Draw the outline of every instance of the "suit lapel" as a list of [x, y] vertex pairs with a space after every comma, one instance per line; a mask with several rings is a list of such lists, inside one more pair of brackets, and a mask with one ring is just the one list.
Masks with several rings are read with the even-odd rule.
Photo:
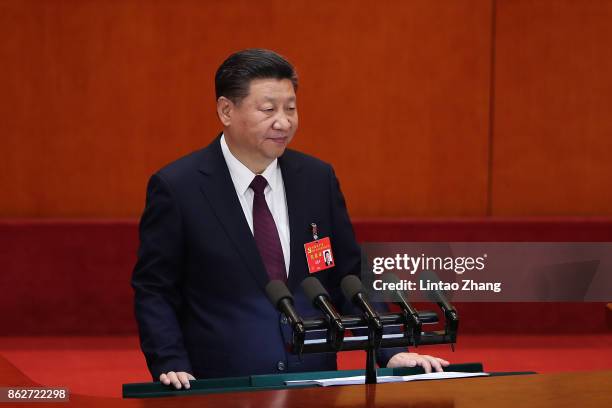
[[301, 166], [294, 160], [290, 160], [291, 152], [286, 152], [283, 156], [279, 158], [279, 163], [282, 173], [286, 196], [289, 220], [290, 234], [290, 268], [288, 276], [288, 287], [293, 294], [301, 282], [306, 276], [303, 266], [304, 264], [304, 237], [308, 230], [309, 223], [306, 219], [304, 200], [309, 199], [303, 190], [305, 184], [300, 179]]
[[206, 156], [199, 169], [204, 175], [200, 188], [213, 209], [222, 226], [260, 287], [264, 290], [269, 279], [251, 231], [246, 220], [227, 166], [223, 157], [219, 136], [206, 150]]

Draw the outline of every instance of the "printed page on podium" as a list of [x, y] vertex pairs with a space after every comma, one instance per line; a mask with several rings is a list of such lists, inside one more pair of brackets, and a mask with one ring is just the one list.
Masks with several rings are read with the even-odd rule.
[[[425, 380], [434, 380], [460, 378], [488, 376], [488, 373], [480, 372], [475, 373], [467, 372], [434, 372], [432, 373], [402, 376], [381, 376], [377, 378], [377, 383], [384, 383], [403, 382]], [[316, 380], [305, 380], [285, 381], [285, 384], [289, 386], [308, 385], [331, 386], [338, 385], [356, 385], [365, 383], [365, 375], [348, 377]]]

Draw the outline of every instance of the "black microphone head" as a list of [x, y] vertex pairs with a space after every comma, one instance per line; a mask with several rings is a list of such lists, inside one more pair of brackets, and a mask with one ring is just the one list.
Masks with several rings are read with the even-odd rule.
[[382, 275], [382, 277], [384, 282], [390, 283], [394, 283], [396, 284], [400, 282], [399, 278], [394, 273], [386, 272]]
[[347, 275], [342, 279], [341, 284], [341, 288], [343, 293], [346, 298], [352, 301], [358, 293], [365, 293], [364, 289], [360, 280], [357, 276], [353, 275]]
[[[433, 302], [443, 302], [446, 300], [445, 297], [446, 294], [442, 291], [438, 290], [427, 290], [423, 292], [425, 293], [426, 300]], [[424, 281], [428, 280], [432, 282], [437, 282], [441, 281], [439, 277], [434, 271], [427, 270], [420, 273], [419, 278]]]
[[287, 298], [293, 303], [293, 297], [290, 292], [285, 283], [279, 280], [272, 280], [265, 286], [266, 293], [268, 298], [275, 308], [278, 308], [278, 305], [281, 300]]
[[438, 275], [433, 271], [429, 270], [424, 270], [420, 272], [419, 277], [419, 278], [424, 279], [428, 279], [432, 281], [439, 281], [440, 279]]
[[313, 276], [305, 278], [301, 285], [308, 299], [313, 303], [318, 296], [324, 296], [329, 298], [329, 294], [317, 278]]
[[[406, 299], [402, 299], [404, 295], [403, 291], [397, 289], [395, 290], [388, 290], [384, 291], [388, 298], [387, 300], [393, 302], [400, 302]], [[396, 285], [400, 283], [400, 279], [394, 273], [386, 272], [382, 275], [383, 282], [388, 283], [394, 284]]]

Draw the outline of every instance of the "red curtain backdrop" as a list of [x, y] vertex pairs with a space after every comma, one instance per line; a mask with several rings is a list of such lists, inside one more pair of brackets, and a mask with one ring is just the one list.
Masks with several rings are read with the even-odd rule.
[[280, 51], [296, 65], [301, 79], [299, 92], [300, 128], [292, 146], [331, 162], [336, 168], [353, 217], [524, 215], [612, 215], [612, 190], [608, 187], [612, 166], [607, 156], [611, 150], [612, 55], [610, 50], [612, 2], [540, 1], [319, 1], [110, 1], [8, 0], [0, 3], [0, 153], [1, 217], [136, 217], [142, 211], [147, 176], [169, 161], [209, 143], [220, 129], [214, 110], [213, 74], [220, 63], [232, 51], [250, 47], [264, 47]]

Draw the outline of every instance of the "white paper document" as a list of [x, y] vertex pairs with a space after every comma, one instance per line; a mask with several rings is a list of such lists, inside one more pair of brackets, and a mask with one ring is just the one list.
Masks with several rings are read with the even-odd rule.
[[[488, 373], [480, 372], [431, 372], [433, 373], [401, 376], [381, 376], [377, 377], [377, 382], [382, 383], [405, 382], [409, 381], [428, 380], [446, 379], [471, 377], [488, 376]], [[336, 385], [356, 385], [365, 383], [365, 375], [360, 376], [345, 377], [339, 378], [303, 380], [285, 381], [285, 384], [290, 386], [305, 385], [333, 386]]]

